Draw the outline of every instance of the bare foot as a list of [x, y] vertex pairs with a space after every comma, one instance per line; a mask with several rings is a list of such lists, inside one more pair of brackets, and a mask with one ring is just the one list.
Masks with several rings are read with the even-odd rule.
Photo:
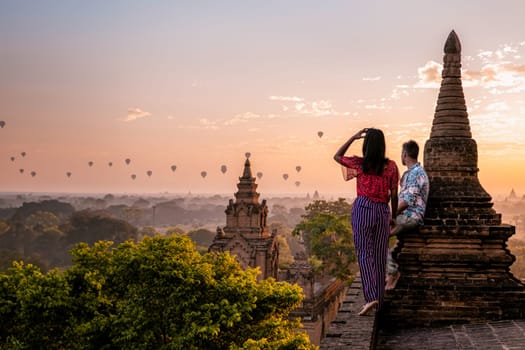
[[363, 316], [367, 315], [370, 311], [376, 308], [378, 304], [378, 302], [379, 301], [375, 300], [364, 305], [362, 309], [358, 314], [359, 316]]

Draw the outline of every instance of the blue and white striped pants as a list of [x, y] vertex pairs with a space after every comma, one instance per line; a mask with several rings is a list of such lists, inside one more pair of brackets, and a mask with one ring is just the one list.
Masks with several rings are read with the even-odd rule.
[[374, 202], [366, 197], [358, 196], [354, 202], [352, 212], [352, 225], [354, 241], [362, 282], [365, 302], [370, 302], [378, 299], [380, 306], [384, 300], [385, 287], [385, 276], [386, 262], [388, 251], [388, 242], [390, 233], [390, 229], [389, 225], [391, 216], [388, 203], [380, 203]]

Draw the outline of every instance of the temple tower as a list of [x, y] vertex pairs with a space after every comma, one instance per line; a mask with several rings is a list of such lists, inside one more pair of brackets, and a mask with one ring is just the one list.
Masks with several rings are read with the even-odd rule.
[[430, 190], [425, 217], [425, 225], [420, 229], [398, 234], [398, 242], [393, 254], [400, 266], [401, 277], [395, 289], [387, 292], [385, 308], [385, 326], [427, 326], [525, 317], [525, 287], [508, 271], [515, 258], [507, 248], [507, 239], [515, 233], [514, 226], [501, 224], [501, 216], [492, 207], [491, 197], [482, 187], [478, 178], [477, 145], [471, 134], [461, 79], [461, 43], [453, 30], [445, 42], [442, 80], [430, 135], [424, 147], [424, 165], [430, 181]]
[[221, 252], [228, 251], [235, 256], [244, 268], [250, 267], [252, 268], [259, 267], [261, 271], [260, 279], [271, 277], [277, 278], [278, 266], [278, 240], [275, 234], [270, 234], [267, 225], [268, 208], [265, 200], [259, 203], [259, 195], [256, 191], [257, 185], [251, 171], [251, 166], [248, 156], [245, 161], [243, 173], [237, 185], [238, 190], [235, 194], [235, 201], [230, 199], [226, 209], [226, 226], [222, 228], [218, 227], [216, 236], [212, 244], [209, 248], [209, 252]]

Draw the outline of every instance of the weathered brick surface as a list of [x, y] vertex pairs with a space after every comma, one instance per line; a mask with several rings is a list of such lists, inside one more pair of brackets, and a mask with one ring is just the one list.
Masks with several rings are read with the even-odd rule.
[[341, 350], [345, 349], [360, 350], [367, 350], [375, 348], [376, 324], [376, 315], [372, 314], [365, 316], [361, 316], [357, 315], [364, 303], [362, 292], [361, 277], [357, 277], [349, 288], [335, 320], [331, 324], [325, 337], [321, 342], [320, 350]]
[[510, 320], [508, 321], [498, 321], [485, 323], [461, 325], [453, 325], [440, 328], [420, 328], [383, 330], [379, 332], [377, 346], [377, 350], [441, 350], [445, 349], [450, 350], [458, 349], [481, 350], [487, 349], [494, 350], [498, 349], [505, 350], [521, 350], [525, 349], [525, 320]]

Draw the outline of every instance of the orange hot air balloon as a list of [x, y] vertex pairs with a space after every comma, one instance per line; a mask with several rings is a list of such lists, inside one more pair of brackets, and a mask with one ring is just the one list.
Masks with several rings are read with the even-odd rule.
[[129, 165], [131, 161], [131, 159], [127, 158], [125, 160], [126, 165]]
[[112, 167], [113, 163], [112, 162], [108, 162], [108, 166], [111, 167]]
[[171, 168], [172, 172], [176, 172], [174, 171], [178, 168], [177, 167], [176, 165], [172, 165]]
[[21, 152], [22, 157], [25, 157], [26, 156], [26, 152]]
[[295, 184], [297, 187], [300, 186], [301, 182], [299, 181], [295, 181]]
[[92, 167], [94, 163], [92, 162], [94, 161], [89, 161], [88, 164], [89, 167]]
[[226, 165], [222, 165], [221, 167], [221, 171], [223, 174], [227, 172], [227, 166]]
[[31, 173], [30, 173], [32, 177], [35, 177], [37, 173], [35, 171], [31, 171]]
[[11, 161], [14, 161], [15, 159], [14, 155], [13, 157], [12, 155], [10, 158]]
[[288, 179], [289, 175], [285, 173], [285, 174], [282, 175], [283, 179], [286, 180]]
[[246, 158], [250, 158], [251, 154], [250, 152], [246, 152], [245, 154]]
[[68, 178], [71, 177], [72, 173], [70, 172], [66, 172], [66, 175]]
[[299, 172], [301, 171], [302, 167], [298, 165], [298, 166], [295, 167], [296, 171]]
[[134, 174], [131, 175], [132, 180], [135, 180], [136, 179], [136, 175]]
[[263, 173], [261, 172], [257, 172], [256, 177], [257, 175], [258, 179], [261, 179], [263, 175]]
[[1, 120], [3, 121], [0, 121], [0, 128], [4, 128], [5, 124], [6, 125], [5, 121]]
[[24, 173], [24, 169], [19, 169], [19, 171], [21, 174]]
[[323, 135], [324, 134], [323, 131], [318, 131], [317, 136], [318, 134], [318, 136], [320, 139]]
[[151, 169], [150, 171], [149, 169], [147, 172], [148, 177], [151, 177], [152, 173]]
[[207, 172], [205, 171], [203, 171], [200, 173], [202, 178], [205, 178], [207, 176]]

